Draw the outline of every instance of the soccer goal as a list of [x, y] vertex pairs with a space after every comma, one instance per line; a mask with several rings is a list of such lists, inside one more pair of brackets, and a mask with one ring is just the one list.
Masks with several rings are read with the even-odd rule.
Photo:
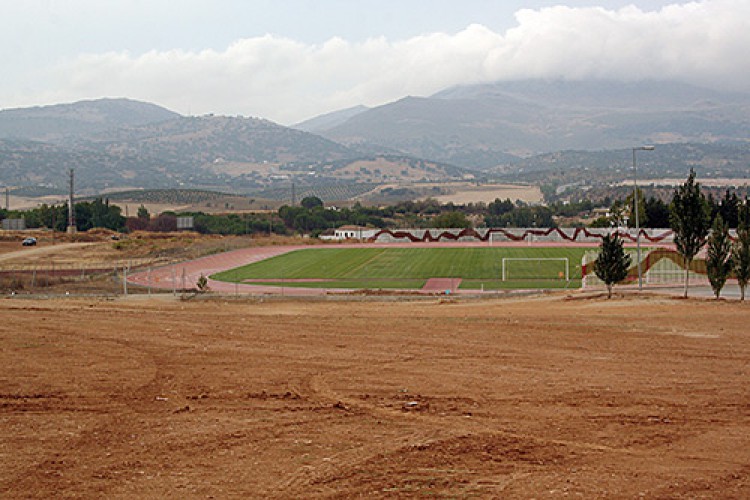
[[565, 257], [553, 258], [512, 258], [506, 257], [502, 259], [502, 272], [501, 277], [502, 281], [515, 280], [553, 280], [557, 279], [570, 281], [570, 269], [569, 258]]

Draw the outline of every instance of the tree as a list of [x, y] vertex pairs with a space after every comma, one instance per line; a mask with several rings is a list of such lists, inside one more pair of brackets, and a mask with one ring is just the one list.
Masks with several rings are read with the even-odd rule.
[[742, 217], [740, 217], [739, 227], [737, 231], [737, 236], [732, 248], [731, 259], [732, 271], [737, 279], [740, 290], [740, 300], [744, 302], [745, 290], [750, 279], [750, 232], [749, 221]]
[[692, 169], [685, 183], [676, 188], [670, 206], [670, 224], [674, 234], [674, 239], [677, 250], [683, 258], [685, 266], [685, 283], [684, 298], [688, 296], [690, 266], [695, 256], [703, 246], [710, 227], [710, 210], [705, 197], [700, 189], [700, 184], [695, 181], [695, 173]]
[[732, 248], [732, 244], [729, 235], [728, 228], [720, 214], [718, 214], [714, 222], [707, 244], [707, 250], [706, 265], [709, 281], [717, 299], [720, 297], [720, 293], [726, 282], [731, 268], [731, 263], [729, 260]]
[[498, 197], [494, 201], [489, 203], [487, 207], [490, 215], [497, 216], [513, 211], [515, 206], [508, 197], [505, 201], [501, 201]]
[[641, 224], [642, 227], [657, 228], [665, 228], [670, 226], [669, 215], [670, 215], [669, 206], [659, 198], [651, 197], [645, 202], [645, 224]]
[[324, 207], [323, 201], [319, 198], [315, 196], [309, 196], [302, 199], [300, 203], [301, 206], [309, 210], [319, 207]]
[[203, 293], [208, 291], [209, 289], [208, 280], [205, 275], [201, 273], [201, 274], [196, 283], [196, 286], [199, 292]]
[[137, 218], [139, 219], [148, 221], [150, 218], [150, 214], [147, 208], [142, 204], [141, 204], [137, 211]]
[[[646, 202], [643, 193], [640, 188], [637, 188], [638, 211], [639, 217], [638, 223], [640, 227], [650, 227], [648, 224], [648, 213], [646, 209]], [[626, 198], [625, 204], [627, 208], [628, 218], [628, 227], [634, 228], [636, 225], [634, 198], [633, 192]]]
[[437, 215], [432, 221], [433, 227], [440, 228], [467, 228], [471, 227], [471, 223], [462, 212], [452, 211]]
[[739, 223], [739, 210], [741, 202], [737, 194], [727, 189], [724, 197], [720, 202], [718, 209], [719, 215], [720, 213], [728, 228], [737, 228]]
[[608, 299], [611, 298], [613, 285], [625, 279], [631, 264], [631, 257], [625, 253], [622, 241], [617, 234], [612, 235], [608, 234], [603, 236], [598, 257], [594, 264], [594, 271], [597, 277], [603, 281], [607, 287], [608, 295]]
[[176, 216], [168, 213], [163, 213], [151, 220], [148, 226], [148, 230], [158, 232], [171, 232], [177, 230]]
[[615, 200], [612, 204], [610, 208], [610, 213], [611, 225], [617, 227], [621, 227], [626, 225], [626, 219], [628, 218], [626, 208], [621, 200]]

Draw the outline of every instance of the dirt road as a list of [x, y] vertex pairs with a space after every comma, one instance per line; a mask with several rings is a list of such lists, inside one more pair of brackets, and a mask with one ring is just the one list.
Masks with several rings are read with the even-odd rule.
[[565, 496], [599, 497], [746, 498], [750, 496], [750, 394], [748, 387], [750, 306], [741, 303], [657, 298], [602, 300], [576, 295], [472, 302], [190, 301], [138, 297], [125, 301], [1, 299], [0, 313], [0, 497], [97, 497], [369, 497], [418, 496], [559, 498]]
[[6, 243], [0, 250], [0, 262], [15, 261], [26, 263], [37, 260], [41, 257], [48, 255], [57, 255], [62, 252], [74, 249], [78, 250], [96, 244], [88, 242], [80, 242], [76, 243], [61, 243], [54, 245], [23, 247], [18, 244], [13, 243], [13, 249]]

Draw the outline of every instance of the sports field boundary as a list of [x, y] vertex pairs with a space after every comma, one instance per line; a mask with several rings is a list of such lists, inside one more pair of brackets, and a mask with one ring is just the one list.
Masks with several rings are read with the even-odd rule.
[[[156, 290], [179, 292], [185, 290], [194, 290], [200, 277], [206, 277], [209, 291], [221, 294], [270, 295], [314, 296], [318, 295], [355, 293], [358, 289], [334, 288], [311, 288], [301, 287], [298, 282], [291, 286], [284, 286], [284, 280], [279, 284], [232, 283], [210, 279], [211, 275], [264, 260], [298, 250], [324, 248], [487, 248], [487, 242], [444, 242], [440, 243], [369, 243], [269, 246], [254, 246], [211, 255], [183, 262], [140, 271], [128, 276], [127, 280], [129, 284]], [[564, 242], [503, 242], [492, 247], [524, 248], [533, 247], [541, 248], [568, 247], [596, 248], [597, 244], [576, 242]], [[460, 295], [482, 295], [503, 294], [504, 290], [466, 290], [456, 289], [453, 293]], [[381, 293], [411, 293], [436, 294], [435, 291], [420, 289], [389, 290]]]

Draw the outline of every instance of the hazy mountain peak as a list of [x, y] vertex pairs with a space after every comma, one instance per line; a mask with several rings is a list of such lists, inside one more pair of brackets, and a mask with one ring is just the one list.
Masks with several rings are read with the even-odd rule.
[[332, 112], [317, 116], [294, 125], [291, 127], [304, 131], [314, 133], [332, 128], [341, 124], [353, 117], [366, 111], [371, 108], [361, 105], [356, 106]]
[[476, 169], [485, 169], [506, 162], [510, 156], [524, 156], [560, 150], [589, 150], [624, 148], [633, 144], [673, 142], [705, 142], [721, 140], [746, 140], [750, 133], [750, 95], [711, 90], [677, 82], [661, 81], [620, 82], [605, 80], [581, 81], [542, 79], [513, 81], [453, 87], [424, 98], [408, 97], [371, 109], [321, 133], [327, 137], [350, 144], [367, 143], [386, 147], [419, 157]]
[[180, 115], [158, 105], [125, 98], [102, 98], [71, 103], [10, 109], [0, 111], [0, 138], [27, 139], [49, 141], [57, 141], [63, 137], [92, 133], [116, 127], [146, 125], [176, 118]]

